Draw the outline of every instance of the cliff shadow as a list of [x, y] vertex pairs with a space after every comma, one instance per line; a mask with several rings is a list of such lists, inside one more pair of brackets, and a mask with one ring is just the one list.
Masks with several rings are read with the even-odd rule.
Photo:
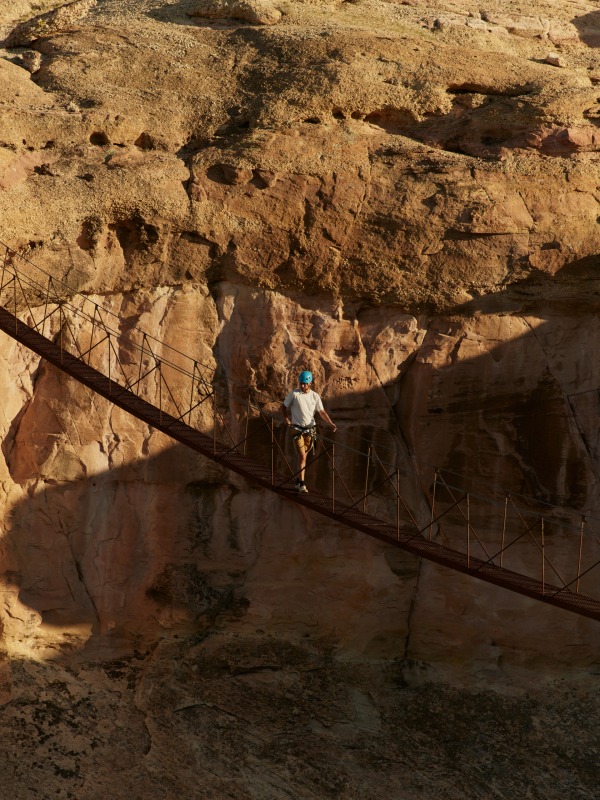
[[580, 41], [590, 47], [596, 48], [600, 46], [600, 11], [594, 11], [574, 18], [572, 22], [578, 32]]
[[[302, 369], [313, 369], [327, 409], [341, 429], [333, 437], [325, 427], [322, 444], [336, 444], [336, 464], [356, 498], [378, 484], [401, 464], [401, 489], [422, 529], [430, 518], [436, 467], [460, 496], [466, 492], [486, 496], [494, 503], [478, 513], [479, 530], [501, 532], [503, 508], [507, 492], [539, 520], [541, 514], [558, 520], [550, 538], [557, 551], [578, 533], [582, 514], [599, 521], [598, 426], [600, 371], [593, 356], [600, 343], [595, 257], [569, 263], [556, 275], [544, 274], [462, 305], [446, 315], [413, 317], [396, 308], [347, 307], [342, 315], [316, 303], [301, 309], [291, 325], [284, 302], [270, 307], [267, 297], [224, 284], [219, 289], [229, 314], [215, 347], [240, 386], [255, 380], [264, 391], [284, 397]], [[367, 512], [396, 524], [396, 497], [393, 482], [389, 480], [380, 496], [368, 498]], [[332, 462], [322, 458], [307, 471], [307, 482], [330, 495]], [[445, 516], [441, 538], [461, 531], [464, 546], [464, 520], [458, 512], [449, 525]], [[508, 567], [523, 572], [533, 558], [526, 552]], [[369, 450], [385, 463], [365, 468]], [[262, 461], [269, 458], [268, 432], [264, 433]], [[346, 487], [336, 486], [336, 498], [348, 502]], [[523, 523], [515, 512], [511, 525], [518, 531]], [[248, 325], [249, 318], [260, 320], [260, 330]], [[245, 401], [242, 394], [234, 400], [241, 411]], [[586, 285], [586, 300], [581, 302], [581, 282]], [[582, 349], [582, 330], [591, 347]], [[370, 389], [364, 389], [364, 377], [370, 373]], [[295, 464], [288, 440], [287, 454]]]
[[148, 16], [160, 22], [165, 22], [171, 24], [198, 27], [202, 27], [219, 30], [237, 28], [250, 23], [224, 15], [220, 17], [212, 17], [197, 15], [192, 16], [192, 12], [198, 9], [198, 3], [193, 0], [179, 0], [168, 5], [158, 3], [146, 11]]
[[[5, 595], [8, 612], [5, 629], [14, 622], [31, 632], [39, 626], [40, 636], [60, 640], [67, 649], [88, 639], [88, 649], [112, 652], [152, 641], [160, 630], [200, 631], [222, 613], [238, 614], [244, 608], [244, 597], [238, 592], [239, 577], [255, 553], [236, 535], [236, 526], [231, 523], [231, 504], [237, 490], [228, 480], [227, 472], [180, 445], [168, 446], [157, 454], [77, 480], [56, 480], [49, 477], [30, 486], [26, 497], [15, 504], [6, 519], [2, 544], [2, 582], [9, 588]], [[237, 562], [238, 579], [229, 573]], [[234, 555], [223, 565], [225, 551]], [[18, 601], [8, 597], [17, 590]]]
[[[397, 410], [412, 450], [423, 460], [462, 475], [464, 486], [497, 487], [502, 491], [526, 495], [548, 504], [563, 505], [598, 515], [600, 511], [598, 494], [600, 449], [597, 421], [600, 410], [600, 374], [594, 355], [600, 345], [598, 299], [591, 293], [576, 313], [563, 285], [564, 296], [542, 301], [537, 295], [543, 284], [516, 286], [504, 292], [475, 300], [460, 309], [461, 315], [434, 321], [425, 338], [422, 352], [406, 375]], [[576, 265], [570, 265], [564, 276], [581, 274]]]
[[[393, 464], [419, 462], [425, 469], [409, 471], [402, 489], [425, 515], [429, 512], [434, 467], [450, 471], [467, 490], [520, 492], [548, 503], [561, 503], [587, 513], [598, 513], [598, 431], [600, 371], [593, 354], [600, 349], [600, 314], [591, 292], [588, 307], [568, 317], [571, 300], [564, 286], [554, 304], [530, 283], [473, 301], [447, 316], [420, 319], [423, 336], [407, 357], [392, 353], [397, 379], [375, 382], [369, 390], [324, 392], [325, 406], [341, 429], [334, 437], [325, 431], [321, 444], [336, 441], [339, 474], [357, 494], [378, 484]], [[58, 456], [61, 444], [58, 439], [44, 477], [14, 463], [15, 453], [8, 447], [4, 453], [28, 494], [13, 505], [2, 542], [3, 580], [18, 601], [8, 612], [7, 624], [23, 630], [41, 626], [80, 643], [82, 630], [88, 630], [91, 645], [111, 649], [118, 643], [146, 641], [162, 630], [203, 631], [217, 618], [245, 614], [244, 575], [260, 556], [260, 536], [265, 523], [262, 501], [240, 480], [184, 447], [162, 443], [160, 452], [123, 463], [112, 453], [112, 466], [70, 479], [64, 477], [71, 467]], [[388, 343], [382, 331], [393, 330], [398, 309], [358, 309], [354, 317], [372, 368]], [[327, 493], [331, 482], [332, 463], [323, 457], [309, 468], [308, 483]], [[390, 485], [380, 501], [369, 501], [369, 513], [395, 512], [395, 492]], [[294, 467], [294, 446], [281, 420], [274, 428], [282, 452]], [[270, 444], [264, 432], [249, 445], [247, 454], [265, 462]], [[259, 368], [257, 375], [274, 396], [283, 399], [284, 387]], [[93, 428], [78, 446], [101, 451], [103, 446]], [[216, 348], [235, 349], [237, 338], [225, 327]], [[583, 271], [596, 266], [569, 264], [563, 277], [578, 280]], [[370, 448], [382, 460], [366, 476], [364, 460]], [[232, 420], [245, 400], [229, 396]], [[33, 432], [42, 445], [49, 434], [43, 427]], [[312, 332], [313, 349], [304, 349], [299, 358], [318, 349], [318, 337]], [[223, 363], [225, 372], [241, 377], [232, 364]], [[581, 349], [583, 324], [589, 348]], [[240, 328], [244, 347], [248, 347], [248, 332]], [[120, 428], [112, 422], [111, 427], [118, 440]], [[349, 342], [348, 358], [356, 344]], [[284, 469], [280, 453], [277, 468]]]

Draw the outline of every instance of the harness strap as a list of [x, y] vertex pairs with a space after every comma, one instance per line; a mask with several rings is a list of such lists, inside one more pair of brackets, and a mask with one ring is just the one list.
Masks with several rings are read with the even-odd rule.
[[309, 426], [303, 427], [299, 425], [293, 423], [291, 426], [296, 432], [293, 437], [293, 441], [297, 441], [302, 437], [306, 435], [310, 436], [313, 453], [315, 452], [315, 447], [318, 437], [316, 425], [314, 422]]
[[308, 434], [312, 437], [316, 436], [316, 426], [314, 423], [309, 426], [304, 427], [296, 424], [292, 424], [291, 426], [296, 432], [294, 439], [300, 438], [300, 436]]

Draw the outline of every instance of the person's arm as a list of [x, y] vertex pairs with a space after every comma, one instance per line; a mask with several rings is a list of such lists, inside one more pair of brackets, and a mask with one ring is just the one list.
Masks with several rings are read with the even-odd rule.
[[280, 408], [280, 411], [284, 417], [288, 426], [291, 424], [291, 420], [289, 414], [289, 410], [287, 406], [283, 403], [282, 404]]
[[333, 422], [326, 411], [324, 409], [318, 411], [319, 415], [332, 427], [334, 433], [337, 429], [337, 427]]

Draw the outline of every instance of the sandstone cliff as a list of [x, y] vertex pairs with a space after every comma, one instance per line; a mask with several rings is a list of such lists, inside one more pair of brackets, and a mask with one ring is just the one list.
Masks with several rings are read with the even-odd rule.
[[[600, 148], [600, 12], [596, 3], [545, 0], [532, 10], [515, 0], [478, 7], [461, 0], [324, 2], [81, 1], [32, 22], [58, 5], [22, 0], [0, 10], [5, 46], [0, 63], [0, 239], [66, 283], [221, 371], [223, 379], [282, 397], [302, 367], [311, 367], [340, 431], [339, 444], [373, 443], [392, 460], [412, 452], [423, 463], [600, 518], [598, 419]], [[435, 678], [476, 689], [525, 687], [565, 680], [584, 694], [600, 658], [598, 625], [410, 558], [301, 511], [198, 458], [66, 379], [6, 338], [0, 344], [3, 457], [0, 462], [2, 532], [3, 646], [19, 673], [18, 659], [138, 657], [161, 638], [213, 634], [244, 643], [236, 656], [184, 648], [175, 655], [191, 668], [250, 660], [253, 673], [298, 658], [302, 675], [329, 658], [329, 647], [362, 665], [396, 662], [413, 686]], [[384, 729], [372, 708], [389, 701], [364, 697], [367, 674], [341, 703], [359, 738]], [[309, 797], [375, 797], [346, 787], [313, 783]], [[150, 665], [136, 707], [146, 715], [158, 682]], [[284, 650], [259, 658], [247, 641], [271, 636]], [[187, 709], [181, 674], [172, 674], [173, 707]], [[6, 675], [6, 698], [16, 698], [18, 679]], [[284, 797], [259, 786], [248, 797]], [[569, 796], [547, 785], [539, 797]], [[87, 691], [64, 677], [67, 694]], [[425, 485], [413, 489], [418, 502], [427, 502]], [[130, 736], [138, 748], [145, 734], [136, 728]], [[194, 687], [189, 706], [205, 701]], [[171, 664], [164, 644], [158, 664]], [[340, 727], [336, 747], [349, 744]]]

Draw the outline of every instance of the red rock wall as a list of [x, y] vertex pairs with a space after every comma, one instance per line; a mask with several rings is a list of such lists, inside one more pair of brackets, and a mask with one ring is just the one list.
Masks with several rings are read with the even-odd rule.
[[[374, 443], [394, 460], [413, 452], [421, 464], [443, 467], [469, 479], [598, 516], [596, 354], [598, 277], [597, 12], [546, 2], [529, 17], [510, 2], [477, 14], [460, 3], [440, 3], [435, 15], [412, 3], [296, 3], [265, 28], [240, 20], [232, 4], [189, 18], [193, 4], [78, 7], [80, 14], [0, 58], [0, 84], [7, 99], [0, 120], [0, 239], [47, 271], [221, 371], [223, 381], [256, 387], [280, 400], [303, 367], [311, 367], [339, 429], [339, 444]], [[351, 656], [407, 659], [414, 681], [422, 674], [487, 681], [528, 669], [560, 675], [587, 669], [598, 658], [598, 625], [414, 560], [287, 505], [171, 444], [6, 341], [1, 346], [3, 458], [1, 462], [4, 646], [11, 652], [50, 654], [55, 648], [82, 647], [104, 655], [160, 635], [217, 625], [230, 631], [318, 637]], [[428, 515], [432, 479], [422, 477], [407, 488], [418, 514]], [[353, 486], [362, 484], [360, 457], [343, 466]], [[229, 414], [240, 414], [247, 398], [238, 390], [231, 392]], [[559, 564], [568, 562], [565, 536], [555, 535]], [[14, 29], [15, 17], [2, 11], [5, 34]]]

